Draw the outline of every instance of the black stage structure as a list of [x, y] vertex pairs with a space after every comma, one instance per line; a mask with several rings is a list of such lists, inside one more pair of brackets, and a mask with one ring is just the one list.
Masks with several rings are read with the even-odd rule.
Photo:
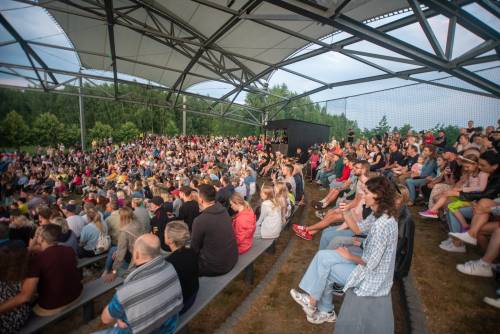
[[265, 127], [265, 131], [282, 131], [286, 133], [287, 143], [278, 143], [272, 144], [273, 151], [279, 151], [288, 155], [289, 156], [293, 156], [299, 146], [303, 151], [315, 144], [321, 144], [329, 141], [330, 127], [326, 125], [291, 119], [283, 119], [281, 120], [269, 121]]

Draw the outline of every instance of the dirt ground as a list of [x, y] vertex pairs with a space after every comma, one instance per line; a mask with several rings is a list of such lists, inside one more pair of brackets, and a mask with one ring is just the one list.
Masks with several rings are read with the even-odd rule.
[[415, 208], [413, 216], [416, 224], [415, 247], [412, 266], [412, 270], [421, 299], [426, 317], [429, 333], [500, 333], [500, 311], [482, 302], [484, 296], [494, 297], [497, 286], [493, 279], [466, 275], [456, 271], [456, 264], [463, 263], [467, 261], [480, 258], [481, 254], [477, 248], [468, 245], [466, 254], [449, 253], [438, 248], [439, 243], [447, 237], [447, 232], [442, 224], [436, 220], [420, 219], [417, 213], [422, 208]]

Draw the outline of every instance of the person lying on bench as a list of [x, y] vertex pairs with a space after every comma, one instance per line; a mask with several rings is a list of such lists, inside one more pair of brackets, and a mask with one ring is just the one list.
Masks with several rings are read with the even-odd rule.
[[61, 233], [61, 227], [53, 224], [39, 226], [40, 231], [36, 237], [36, 241], [40, 246], [40, 252], [31, 257], [28, 267], [28, 271], [22, 285], [21, 292], [4, 303], [0, 305], [0, 314], [13, 309], [20, 305], [30, 301], [37, 291], [38, 293], [38, 299], [33, 311], [37, 316], [52, 316], [62, 311], [80, 296], [83, 288], [81, 282], [81, 276], [77, 268], [77, 262], [74, 252], [70, 247], [58, 245], [58, 240]]
[[199, 257], [199, 272], [200, 276], [215, 276], [222, 275], [230, 271], [235, 265], [238, 259], [238, 251], [237, 244], [232, 225], [232, 221], [225, 207], [220, 203], [215, 201], [216, 191], [214, 187], [210, 185], [202, 184], [199, 188], [198, 202], [200, 207], [201, 213], [193, 222], [191, 247]]
[[145, 234], [136, 239], [134, 246], [133, 262], [137, 268], [128, 275], [123, 284], [117, 291], [102, 312], [101, 317], [102, 322], [107, 325], [114, 324], [114, 327], [98, 332], [99, 334], [158, 333], [166, 334], [175, 332], [179, 317], [179, 311], [183, 308], [182, 289], [176, 271], [170, 263], [165, 261], [160, 252], [160, 241], [158, 237], [152, 234]]

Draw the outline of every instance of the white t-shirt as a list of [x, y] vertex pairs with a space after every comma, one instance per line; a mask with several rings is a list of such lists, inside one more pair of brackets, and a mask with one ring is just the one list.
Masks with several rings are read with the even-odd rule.
[[78, 239], [85, 224], [85, 220], [81, 216], [77, 215], [76, 215], [71, 216], [66, 218], [69, 227], [75, 234]]

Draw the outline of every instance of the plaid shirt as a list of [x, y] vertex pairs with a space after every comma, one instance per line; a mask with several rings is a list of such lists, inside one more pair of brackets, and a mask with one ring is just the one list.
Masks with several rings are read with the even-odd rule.
[[398, 225], [395, 219], [385, 214], [378, 218], [372, 214], [363, 221], [357, 224], [363, 233], [369, 232], [364, 243], [362, 258], [366, 265], [357, 265], [349, 277], [343, 291], [353, 287], [357, 296], [385, 296], [389, 294], [393, 283], [393, 277], [398, 236]]

